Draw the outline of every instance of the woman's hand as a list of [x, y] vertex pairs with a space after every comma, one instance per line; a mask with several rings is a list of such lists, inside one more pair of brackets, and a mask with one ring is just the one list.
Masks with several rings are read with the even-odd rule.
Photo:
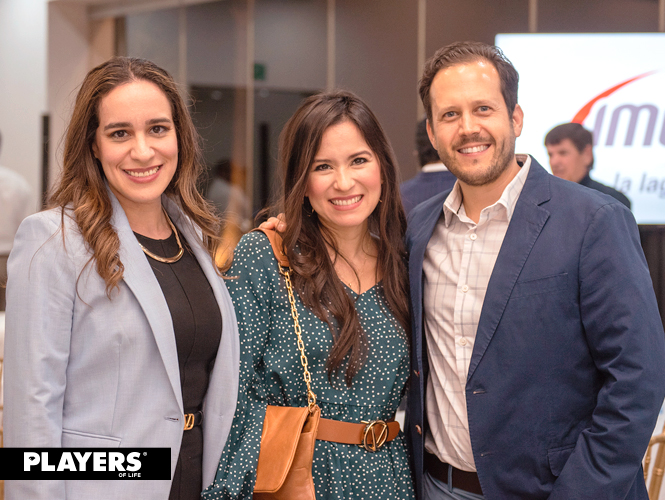
[[280, 213], [277, 217], [271, 217], [259, 225], [259, 229], [275, 230], [280, 232], [286, 230], [286, 224], [284, 220], [284, 214]]

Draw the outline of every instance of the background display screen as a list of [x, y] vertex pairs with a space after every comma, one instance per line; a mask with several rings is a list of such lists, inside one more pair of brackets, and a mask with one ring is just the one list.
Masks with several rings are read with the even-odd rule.
[[549, 168], [547, 152], [544, 146], [544, 137], [549, 130], [559, 124], [574, 121], [582, 124], [594, 134], [594, 166], [591, 177], [624, 193], [630, 198], [634, 214], [639, 224], [665, 224], [665, 34], [498, 34], [495, 41], [518, 70], [520, 77], [518, 102], [525, 112], [523, 133], [517, 140], [516, 153], [531, 153], [544, 167]]

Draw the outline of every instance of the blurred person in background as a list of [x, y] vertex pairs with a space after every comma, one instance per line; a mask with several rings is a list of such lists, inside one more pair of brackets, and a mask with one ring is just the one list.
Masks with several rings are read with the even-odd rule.
[[549, 157], [552, 173], [556, 176], [598, 191], [611, 196], [631, 209], [631, 202], [622, 192], [591, 179], [590, 172], [594, 165], [593, 146], [593, 135], [579, 123], [567, 123], [555, 127], [547, 133], [544, 141]]
[[216, 257], [217, 264], [222, 266], [231, 259], [233, 250], [238, 243], [242, 235], [251, 229], [252, 225], [251, 208], [250, 203], [242, 188], [233, 182], [233, 172], [234, 166], [229, 159], [224, 158], [218, 161], [213, 168], [213, 177], [208, 187], [206, 197], [216, 209], [218, 214], [223, 219], [223, 226], [220, 245]]
[[[12, 248], [15, 234], [23, 219], [34, 212], [34, 201], [32, 191], [28, 183], [21, 175], [9, 168], [0, 165], [0, 311], [5, 311], [5, 287], [8, 256]], [[0, 154], [2, 145], [2, 137], [0, 133]]]
[[400, 189], [405, 211], [407, 216], [415, 206], [435, 195], [451, 189], [457, 178], [448, 170], [440, 159], [438, 153], [431, 143], [427, 133], [426, 118], [417, 123], [416, 134], [416, 151], [421, 169], [415, 177], [402, 183]]

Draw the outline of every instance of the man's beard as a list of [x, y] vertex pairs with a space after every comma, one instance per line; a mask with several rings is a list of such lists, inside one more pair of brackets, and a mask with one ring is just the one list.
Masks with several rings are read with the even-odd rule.
[[[447, 151], [443, 149], [437, 149], [440, 157], [447, 169], [452, 173], [462, 182], [471, 186], [480, 186], [489, 184], [498, 179], [501, 175], [510, 165], [515, 155], [515, 138], [513, 134], [501, 143], [499, 147], [493, 138], [482, 138], [480, 135], [476, 134], [469, 137], [452, 147], [453, 155], [449, 155]], [[475, 161], [473, 168], [462, 168], [453, 153], [462, 148], [467, 144], [478, 143], [489, 143], [495, 145], [495, 151], [487, 166], [482, 166], [479, 159]]]

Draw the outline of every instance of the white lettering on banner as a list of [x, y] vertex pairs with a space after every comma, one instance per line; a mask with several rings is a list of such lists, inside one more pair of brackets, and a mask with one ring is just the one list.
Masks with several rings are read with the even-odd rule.
[[100, 452], [93, 452], [93, 471], [106, 471], [106, 459], [107, 461], [106, 453]]
[[122, 453], [114, 452], [110, 452], [108, 458], [109, 464], [108, 471], [115, 471], [124, 472], [125, 470], [122, 464], [124, 462], [125, 458]]
[[79, 452], [74, 452], [74, 455], [78, 461], [80, 466], [80, 471], [86, 471], [86, 463], [92, 454], [91, 452], [86, 452], [82, 454]]
[[[60, 456], [57, 466], [49, 462], [49, 452], [43, 452], [39, 453], [33, 452], [24, 452], [24, 471], [27, 472], [31, 471], [33, 467], [39, 465], [41, 471], [70, 471], [74, 472], [87, 470], [86, 465], [92, 455], [93, 472], [123, 472], [127, 471], [133, 474], [128, 475], [124, 474], [121, 476], [136, 477], [140, 477], [140, 473], [136, 473], [141, 469], [140, 452], [131, 452], [125, 457], [124, 453], [115, 451], [105, 452], [77, 452], [63, 451], [58, 453]], [[127, 462], [127, 467], [125, 468], [125, 462]]]
[[32, 466], [38, 464], [40, 461], [40, 457], [38, 453], [32, 452], [28, 452], [24, 453], [24, 471], [28, 472], [29, 471], [30, 471]]
[[[128, 464], [127, 469], [128, 472], [135, 472], [140, 470], [142, 464], [139, 459], [140, 453], [136, 452], [132, 452], [128, 454], [127, 459]], [[140, 477], [140, 473], [139, 475], [136, 477]]]
[[63, 471], [65, 470], [76, 471], [76, 465], [74, 459], [70, 453], [63, 453], [57, 468], [57, 471]]
[[48, 463], [48, 453], [46, 452], [42, 452], [41, 455], [41, 470], [44, 471], [55, 471], [55, 466]]

